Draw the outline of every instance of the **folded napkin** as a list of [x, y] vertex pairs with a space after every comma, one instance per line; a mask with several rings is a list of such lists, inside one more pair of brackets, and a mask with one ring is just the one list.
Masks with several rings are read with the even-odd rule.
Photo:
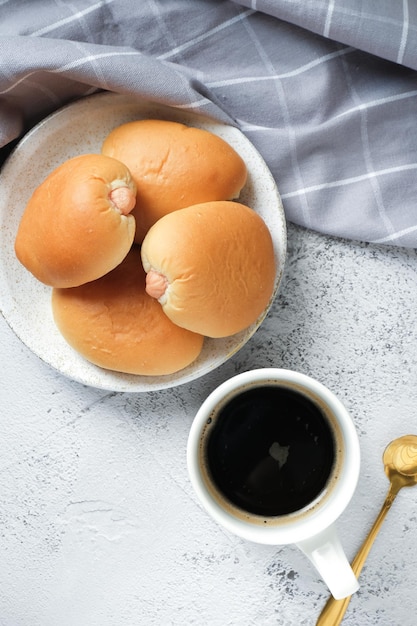
[[16, 140], [35, 123], [64, 104], [102, 89], [127, 94], [207, 115], [240, 128], [262, 154], [277, 181], [288, 220], [320, 232], [365, 241], [417, 247], [417, 8], [411, 0], [388, 3], [377, 0], [175, 0], [74, 0], [65, 3], [52, 0], [0, 0], [0, 146], [3, 160]]

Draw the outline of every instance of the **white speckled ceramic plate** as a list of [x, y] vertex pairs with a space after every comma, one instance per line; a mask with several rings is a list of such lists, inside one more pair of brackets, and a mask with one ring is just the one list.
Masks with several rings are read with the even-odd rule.
[[273, 178], [260, 155], [242, 133], [234, 128], [200, 116], [122, 95], [105, 93], [85, 98], [59, 110], [41, 122], [25, 136], [5, 163], [0, 175], [0, 287], [1, 311], [10, 326], [23, 343], [44, 361], [63, 374], [84, 384], [114, 391], [145, 392], [180, 385], [202, 376], [222, 364], [242, 347], [251, 337], [267, 314], [269, 306], [252, 327], [236, 335], [223, 339], [206, 339], [202, 352], [195, 362], [176, 374], [158, 377], [135, 376], [104, 370], [89, 363], [68, 346], [54, 324], [50, 303], [51, 290], [36, 280], [17, 260], [14, 253], [14, 242], [21, 215], [30, 196], [51, 170], [70, 157], [87, 152], [99, 152], [106, 134], [116, 126], [135, 119], [150, 118], [168, 119], [207, 129], [223, 138], [241, 155], [247, 165], [249, 176], [239, 200], [255, 209], [267, 223], [273, 238], [278, 269], [275, 285], [275, 295], [281, 280], [286, 253], [286, 225], [281, 200]]

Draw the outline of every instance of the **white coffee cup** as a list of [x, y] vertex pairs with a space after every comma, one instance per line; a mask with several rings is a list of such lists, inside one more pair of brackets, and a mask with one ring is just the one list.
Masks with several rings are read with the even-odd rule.
[[296, 544], [312, 562], [335, 598], [339, 599], [355, 593], [359, 586], [338, 537], [335, 523], [350, 501], [358, 481], [360, 465], [360, 450], [358, 437], [353, 422], [341, 402], [322, 384], [306, 375], [285, 369], [267, 368], [244, 372], [224, 382], [209, 395], [196, 414], [190, 430], [187, 448], [187, 461], [190, 479], [200, 501], [210, 515], [226, 529], [245, 539], [262, 544], [277, 545]]

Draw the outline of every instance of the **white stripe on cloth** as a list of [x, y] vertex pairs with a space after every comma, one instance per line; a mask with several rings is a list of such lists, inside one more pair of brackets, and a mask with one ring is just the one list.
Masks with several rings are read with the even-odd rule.
[[379, 239], [373, 239], [372, 242], [376, 244], [391, 243], [409, 234], [417, 231], [417, 225], [414, 225], [402, 230], [398, 231], [387, 236]]
[[247, 10], [230, 19], [223, 22], [214, 28], [200, 35], [169, 51], [155, 57], [159, 60], [166, 60], [177, 55], [185, 50], [190, 48], [210, 37], [228, 28], [238, 22], [242, 21], [248, 16], [253, 14], [254, 10]]
[[[339, 6], [334, 8], [333, 14], [335, 19], [336, 14], [338, 14], [348, 18], [351, 17], [358, 18], [359, 20], [370, 21], [381, 24], [386, 24], [394, 26], [402, 26], [403, 22], [403, 19], [380, 14], [381, 15], [366, 12], [362, 10], [358, 11], [351, 8], [346, 8]], [[395, 6], [394, 13], [398, 10]], [[416, 30], [417, 26], [413, 28]]]
[[340, 50], [324, 55], [298, 68], [282, 74], [278, 74], [274, 73], [266, 76], [242, 77], [217, 81], [206, 82], [208, 87], [213, 88], [222, 87], [231, 85], [251, 83], [250, 82], [281, 80], [299, 75], [336, 58], [357, 51], [353, 48], [349, 47], [345, 47]]
[[[255, 45], [257, 51], [264, 65], [266, 70], [271, 72], [275, 77], [274, 86], [278, 97], [284, 120], [289, 141], [290, 149], [290, 157], [296, 179], [301, 184], [303, 184], [303, 180], [297, 154], [297, 145], [295, 133], [291, 120], [284, 89], [282, 84], [282, 80], [276, 78], [274, 66], [267, 54], [261, 42], [247, 21], [245, 26], [248, 33]], [[307, 197], [303, 194], [301, 197], [301, 208], [306, 225], [310, 223], [310, 212]]]
[[74, 21], [79, 20], [89, 14], [101, 8], [106, 5], [110, 4], [116, 0], [101, 0], [93, 5], [66, 18], [62, 18], [62, 19], [52, 24], [48, 25], [29, 34], [29, 36], [42, 36], [51, 32]]
[[409, 23], [409, 17], [408, 0], [403, 0], [403, 25], [401, 39], [397, 59], [397, 63], [401, 64], [403, 60], [405, 49], [407, 43]]
[[334, 0], [330, 0], [329, 3], [327, 11], [326, 19], [323, 34], [325, 37], [329, 37], [329, 35], [331, 23], [335, 2]]
[[409, 163], [411, 164], [406, 164], [369, 172], [360, 175], [313, 185], [285, 193], [281, 195], [282, 199], [286, 199], [326, 189], [341, 187], [353, 184], [373, 178], [382, 177], [391, 174], [408, 171], [417, 170], [417, 163]]
[[[141, 54], [137, 51], [117, 51], [113, 52], [109, 52], [92, 55], [88, 55], [79, 59], [70, 62], [58, 68], [44, 69], [50, 73], [64, 73], [69, 70], [79, 67], [83, 65], [102, 58], [120, 56], [135, 56]], [[29, 72], [17, 80], [7, 88], [0, 91], [0, 96], [9, 93], [22, 83], [35, 74], [42, 70], [38, 69], [37, 70]]]
[[393, 102], [417, 96], [417, 90], [412, 90], [404, 93], [396, 94], [392, 96], [388, 96], [371, 101], [360, 104], [350, 108], [337, 115], [331, 118], [335, 120], [359, 111], [379, 106]]
[[[94, 55], [90, 54], [70, 62], [57, 68], [53, 68], [45, 70], [52, 74], [62, 74], [86, 64], [91, 64], [100, 59], [112, 57], [135, 56], [141, 56], [141, 52], [132, 50], [133, 51], [119, 51], [100, 53]], [[212, 102], [207, 98], [203, 96], [197, 99], [193, 98], [189, 101], [182, 103], [176, 103], [177, 108], [192, 109], [196, 109], [204, 106]], [[5, 89], [0, 91], [0, 95], [6, 94], [12, 91], [23, 82], [27, 81], [32, 76], [37, 74], [40, 70], [36, 70], [26, 74]], [[185, 79], [180, 72], [177, 77], [182, 80], [188, 89]], [[37, 87], [42, 90], [42, 85], [37, 85], [36, 81], [31, 81], [32, 85]], [[104, 77], [100, 75], [100, 79], [104, 84], [105, 80]]]
[[[388, 233], [392, 233], [394, 229], [385, 206], [379, 183], [378, 178], [372, 175], [374, 171], [374, 167], [368, 130], [368, 112], [366, 108], [363, 109], [359, 108], [360, 116], [360, 128], [362, 144], [363, 154], [367, 171], [379, 215], [384, 226]], [[342, 59], [342, 66], [345, 72], [347, 86], [355, 103], [359, 103], [359, 96], [352, 77], [350, 68]]]

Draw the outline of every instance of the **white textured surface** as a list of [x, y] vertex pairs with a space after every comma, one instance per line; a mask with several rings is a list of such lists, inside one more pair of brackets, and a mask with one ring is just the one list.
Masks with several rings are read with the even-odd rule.
[[[3, 366], [0, 379], [1, 427], [0, 490], [0, 626], [130, 626], [136, 625], [261, 626], [313, 626], [328, 593], [312, 566], [296, 548], [259, 546], [229, 535], [210, 520], [197, 503], [187, 478], [185, 453], [188, 430], [197, 407], [217, 384], [246, 368], [269, 366], [288, 367], [312, 375], [332, 389], [351, 411], [359, 432], [363, 459], [359, 488], [338, 526], [349, 557], [353, 557], [382, 504], [388, 487], [381, 460], [384, 447], [393, 437], [417, 431], [417, 255], [415, 251], [347, 243], [290, 227], [288, 260], [280, 293], [264, 324], [240, 352], [214, 372], [187, 385], [147, 394], [110, 393], [81, 385], [60, 376], [27, 350], [0, 318], [0, 345]], [[415, 566], [417, 553], [417, 488], [401, 491], [389, 514], [361, 576], [361, 589], [353, 599], [343, 623], [347, 626], [416, 626]]]

